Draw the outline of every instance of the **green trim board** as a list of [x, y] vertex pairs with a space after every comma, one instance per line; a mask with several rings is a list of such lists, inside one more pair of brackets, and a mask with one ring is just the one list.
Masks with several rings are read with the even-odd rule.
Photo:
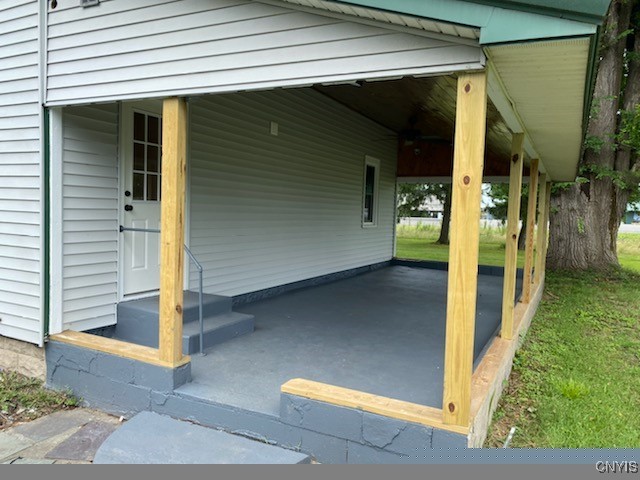
[[589, 0], [585, 2], [590, 8], [585, 7], [581, 10], [550, 8], [551, 1], [539, 0], [535, 2], [510, 1], [418, 0], [345, 0], [338, 2], [362, 7], [432, 19], [433, 20], [477, 28], [481, 31], [480, 44], [484, 45], [567, 37], [595, 35], [597, 25], [601, 22], [609, 2], [605, 0]]

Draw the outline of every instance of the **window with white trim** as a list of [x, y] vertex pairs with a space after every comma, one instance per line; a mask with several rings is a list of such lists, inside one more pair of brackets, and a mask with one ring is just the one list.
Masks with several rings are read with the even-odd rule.
[[379, 177], [380, 161], [372, 157], [366, 156], [364, 164], [363, 187], [362, 226], [374, 226], [377, 224], [378, 202]]

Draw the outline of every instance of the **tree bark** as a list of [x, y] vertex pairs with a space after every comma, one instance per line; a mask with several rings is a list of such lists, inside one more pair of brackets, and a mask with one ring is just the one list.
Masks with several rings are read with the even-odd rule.
[[615, 137], [617, 130], [624, 65], [624, 53], [627, 39], [624, 33], [630, 26], [632, 8], [637, 1], [613, 0], [603, 26], [600, 58], [593, 95], [593, 103], [581, 165], [583, 181], [555, 191], [551, 198], [550, 235], [547, 262], [548, 268], [558, 270], [562, 269], [585, 270], [589, 269], [608, 270], [618, 266], [616, 247], [617, 234], [621, 218], [619, 196], [611, 174], [602, 175], [602, 172], [613, 172], [616, 167], [617, 148]]
[[451, 197], [452, 185], [448, 184], [446, 190], [443, 209], [443, 218], [439, 237], [436, 243], [438, 244], [449, 245], [449, 236], [451, 213]]
[[[626, 111], [632, 111], [640, 102], [640, 29], [637, 23], [635, 25], [635, 34], [628, 39], [627, 46], [627, 51], [631, 52], [628, 56], [629, 60], [628, 75], [626, 79], [626, 85], [623, 98], [622, 109]], [[636, 168], [638, 160], [628, 146], [621, 145], [616, 155], [615, 164], [615, 169], [620, 172], [626, 172]], [[615, 185], [615, 194], [614, 198], [618, 214], [621, 219], [624, 216], [629, 198], [629, 190]], [[636, 5], [635, 11], [632, 14], [632, 22], [640, 22], [640, 5]]]

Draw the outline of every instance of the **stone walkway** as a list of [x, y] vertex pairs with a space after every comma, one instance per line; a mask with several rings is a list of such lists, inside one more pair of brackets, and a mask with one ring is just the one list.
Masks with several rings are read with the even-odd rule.
[[0, 432], [0, 463], [9, 464], [74, 464], [91, 463], [98, 448], [121, 424], [118, 418], [95, 410], [79, 408], [72, 410], [59, 411], [31, 422], [16, 425]]

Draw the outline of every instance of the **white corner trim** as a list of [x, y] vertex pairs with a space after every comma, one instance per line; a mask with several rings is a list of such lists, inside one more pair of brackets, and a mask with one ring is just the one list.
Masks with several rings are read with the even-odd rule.
[[63, 108], [52, 108], [50, 112], [50, 177], [51, 185], [50, 192], [51, 196], [50, 211], [50, 320], [49, 330], [51, 334], [61, 333], [63, 329], [63, 294], [64, 290], [63, 279], [63, 155], [64, 140], [63, 121]]

